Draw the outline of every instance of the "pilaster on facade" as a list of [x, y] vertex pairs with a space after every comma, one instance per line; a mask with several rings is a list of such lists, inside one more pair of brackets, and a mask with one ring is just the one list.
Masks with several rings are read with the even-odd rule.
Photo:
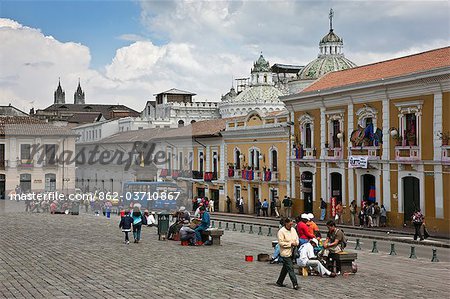
[[211, 170], [211, 162], [210, 164], [211, 156], [211, 152], [210, 152], [211, 150], [209, 145], [206, 146], [205, 160], [206, 164], [205, 162], [205, 172], [210, 172]]
[[325, 107], [321, 107], [320, 110], [320, 145], [321, 151], [320, 158], [323, 159], [325, 158], [326, 154], [325, 148], [326, 140], [326, 115], [325, 113], [326, 109]]
[[390, 113], [389, 106], [389, 100], [387, 96], [386, 97], [382, 103], [382, 123], [383, 139], [383, 143], [382, 160], [386, 161], [389, 160], [390, 141], [389, 122]]
[[442, 93], [440, 92], [436, 92], [438, 93], [434, 93], [434, 104], [433, 121], [434, 135], [433, 133], [434, 155], [434, 160], [436, 161], [441, 160], [441, 142], [438, 133], [442, 132], [443, 128], [443, 117], [442, 112], [443, 108], [442, 97]]

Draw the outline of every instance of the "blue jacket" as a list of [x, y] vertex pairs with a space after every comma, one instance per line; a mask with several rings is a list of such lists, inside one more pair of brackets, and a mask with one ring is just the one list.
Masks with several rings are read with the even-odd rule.
[[127, 216], [122, 217], [119, 226], [119, 228], [126, 229], [131, 229], [131, 228], [133, 221], [132, 217], [128, 216], [130, 215], [125, 215]]
[[200, 227], [205, 228], [205, 229], [209, 227], [210, 225], [210, 217], [209, 213], [205, 211], [202, 216], [201, 223], [200, 222]]

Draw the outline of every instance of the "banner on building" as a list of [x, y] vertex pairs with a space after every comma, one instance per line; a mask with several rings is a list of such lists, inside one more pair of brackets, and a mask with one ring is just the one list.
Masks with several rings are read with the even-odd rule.
[[368, 165], [368, 156], [349, 156], [349, 160], [348, 167], [351, 168], [364, 168], [366, 169]]

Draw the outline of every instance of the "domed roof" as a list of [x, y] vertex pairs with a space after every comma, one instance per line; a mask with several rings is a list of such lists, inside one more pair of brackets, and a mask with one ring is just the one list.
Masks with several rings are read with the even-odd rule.
[[239, 93], [237, 97], [232, 100], [234, 102], [258, 102], [262, 104], [265, 102], [276, 102], [283, 103], [279, 99], [283, 94], [279, 89], [273, 86], [267, 85], [258, 85], [256, 86], [252, 86], [246, 89]]
[[327, 43], [343, 43], [343, 39], [339, 37], [339, 36], [334, 33], [333, 29], [330, 29], [329, 33], [322, 38], [319, 44], [320, 45]]
[[266, 61], [262, 54], [261, 54], [257, 61], [254, 63], [253, 68], [251, 71], [252, 73], [255, 72], [269, 72], [270, 70], [270, 65], [268, 61]]
[[298, 74], [298, 78], [301, 80], [314, 80], [319, 78], [329, 72], [342, 70], [352, 68], [356, 66], [356, 64], [346, 58], [343, 53], [343, 39], [336, 35], [332, 26], [332, 20], [334, 13], [331, 8], [329, 17], [330, 19], [330, 31], [319, 41], [319, 53], [317, 58], [306, 65]]
[[311, 62], [306, 65], [298, 74], [299, 79], [306, 80], [311, 80], [319, 78], [329, 72], [347, 69], [352, 68], [357, 65], [343, 56], [345, 55], [321, 55]]

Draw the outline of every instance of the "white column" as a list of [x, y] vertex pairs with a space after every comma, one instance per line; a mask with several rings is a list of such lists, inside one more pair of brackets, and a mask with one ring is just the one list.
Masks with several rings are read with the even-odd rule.
[[[390, 150], [389, 113], [389, 99], [387, 98], [382, 101], [382, 122], [383, 140], [382, 149], [383, 147], [382, 156], [382, 165], [383, 193], [383, 205], [387, 211], [391, 211], [391, 205], [390, 182], [390, 166], [387, 162], [390, 158], [389, 156]], [[401, 186], [399, 184], [399, 189]]]
[[[439, 140], [438, 132], [442, 132], [443, 127], [442, 122], [442, 93], [434, 93], [434, 105], [433, 122], [434, 132], [433, 136], [434, 150], [434, 161], [440, 161], [442, 157], [441, 148], [441, 140]], [[434, 169], [435, 173], [434, 172], [435, 178], [434, 182], [435, 194], [435, 208], [436, 218], [444, 218], [443, 195], [443, 185], [442, 164], [440, 165], [435, 165]]]
[[[288, 183], [287, 188], [287, 192], [288, 196], [292, 197], [296, 197], [295, 190], [295, 166], [290, 160], [291, 156], [292, 148], [291, 136], [294, 136], [295, 132], [295, 127], [291, 125], [290, 128], [290, 133], [288, 137], [288, 149], [287, 153], [288, 157], [287, 162], [287, 171], [286, 173], [288, 177], [287, 178]], [[294, 123], [295, 125], [294, 116], [294, 112], [290, 112], [290, 121]]]
[[[321, 107], [323, 108], [320, 108], [321, 115], [320, 116], [320, 135], [321, 145], [320, 143], [321, 153], [320, 157], [322, 161], [323, 160], [325, 156], [324, 147], [325, 149], [326, 132], [325, 128], [326, 124], [325, 109], [325, 107]], [[328, 201], [327, 192], [328, 185], [327, 180], [327, 169], [326, 164], [325, 162], [321, 162], [321, 197], [326, 201]]]
[[210, 172], [211, 170], [211, 161], [210, 163], [211, 158], [210, 147], [211, 146], [207, 145], [205, 150], [206, 152], [204, 153], [205, 161], [205, 172]]
[[[350, 138], [352, 131], [353, 133], [354, 127], [354, 107], [352, 103], [351, 102], [348, 106], [348, 132], [346, 137], [348, 141], [347, 144], [349, 149], [351, 145]], [[354, 170], [350, 168], [348, 170], [348, 187], [349, 191], [348, 198], [349, 199], [348, 203], [355, 199], [354, 188]], [[350, 150], [349, 152], [349, 156], [351, 154]]]
[[320, 138], [321, 142], [320, 146], [321, 150], [321, 154], [320, 158], [323, 159], [324, 159], [325, 155], [325, 151], [324, 151], [326, 140], [326, 123], [325, 108], [323, 107], [319, 109], [321, 113], [320, 116]]
[[226, 162], [227, 158], [227, 154], [223, 140], [222, 140], [220, 144], [219, 154], [220, 162], [219, 160], [220, 174], [220, 178], [217, 179], [224, 180], [225, 180], [225, 176], [227, 175], [226, 171], [228, 171], [228, 168]]

